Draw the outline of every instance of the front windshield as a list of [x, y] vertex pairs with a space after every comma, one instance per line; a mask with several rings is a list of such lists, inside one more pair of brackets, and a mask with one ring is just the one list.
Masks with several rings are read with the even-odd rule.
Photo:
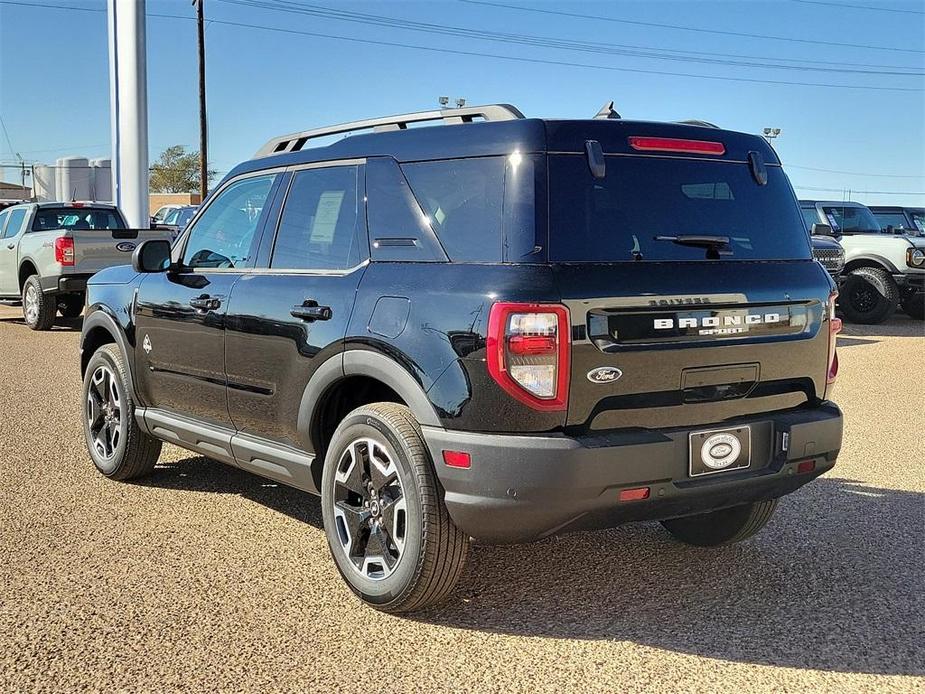
[[880, 224], [867, 207], [849, 206], [824, 206], [823, 211], [833, 230], [837, 233], [881, 233], [882, 229]]
[[917, 229], [921, 233], [925, 233], [925, 209], [918, 208], [909, 210], [909, 213]]

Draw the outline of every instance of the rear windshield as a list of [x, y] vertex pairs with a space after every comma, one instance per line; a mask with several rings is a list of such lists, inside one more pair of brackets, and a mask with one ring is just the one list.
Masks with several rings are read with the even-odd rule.
[[834, 231], [841, 233], [847, 232], [878, 233], [882, 231], [881, 225], [870, 210], [866, 207], [844, 206], [823, 206], [823, 211]]
[[549, 157], [549, 251], [551, 260], [563, 262], [583, 262], [703, 260], [710, 249], [686, 245], [654, 237], [727, 236], [730, 244], [719, 248], [721, 259], [737, 260], [808, 259], [812, 255], [803, 219], [786, 176], [778, 166], [767, 166], [768, 184], [759, 186], [747, 164], [675, 158], [607, 156], [605, 178], [593, 178], [585, 155], [557, 155]]
[[111, 209], [86, 207], [84, 208], [40, 208], [36, 212], [32, 227], [32, 231], [40, 231], [57, 229], [78, 230], [111, 229], [124, 229], [125, 225], [119, 215]]

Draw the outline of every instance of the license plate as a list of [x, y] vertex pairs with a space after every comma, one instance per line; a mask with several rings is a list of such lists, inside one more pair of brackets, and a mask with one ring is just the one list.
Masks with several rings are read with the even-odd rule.
[[750, 443], [751, 434], [749, 425], [730, 428], [689, 433], [689, 473], [691, 477], [713, 474], [750, 467], [751, 448]]

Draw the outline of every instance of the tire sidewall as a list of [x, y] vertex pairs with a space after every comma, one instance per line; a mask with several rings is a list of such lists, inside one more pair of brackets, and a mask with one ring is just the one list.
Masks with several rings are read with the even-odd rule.
[[[134, 416], [133, 405], [128, 393], [121, 370], [107, 350], [103, 348], [95, 353], [88, 364], [82, 387], [81, 414], [85, 441], [88, 451], [95, 466], [102, 474], [108, 477], [117, 474], [125, 460], [131, 423], [130, 418]], [[122, 423], [122, 430], [113, 457], [107, 461], [99, 456], [95, 449], [89, 427], [87, 408], [87, 400], [90, 383], [94, 373], [99, 367], [105, 365], [111, 370], [121, 402], [125, 404], [125, 419]]]
[[[23, 287], [22, 294], [23, 320], [29, 328], [35, 330], [41, 321], [43, 304], [45, 298], [42, 292], [40, 284], [35, 276], [31, 276], [26, 281]], [[33, 287], [37, 293], [37, 311], [35, 321], [30, 321], [26, 309], [27, 302], [25, 298], [30, 287]]]
[[[845, 317], [851, 322], [863, 324], [877, 324], [884, 321], [892, 314], [896, 307], [895, 303], [896, 292], [893, 287], [894, 281], [885, 272], [875, 268], [862, 268], [863, 272], [853, 272], [848, 275], [842, 288], [844, 299], [841, 306], [841, 310]], [[865, 285], [873, 291], [877, 298], [872, 308], [866, 311], [856, 309], [852, 301], [854, 292], [861, 288], [860, 284]]]
[[[359, 412], [346, 417], [339, 426], [326, 453], [321, 486], [323, 524], [331, 553], [339, 572], [353, 592], [369, 603], [383, 605], [395, 602], [412, 589], [419, 575], [424, 547], [422, 502], [420, 492], [410, 460], [410, 452], [398, 434], [389, 424], [371, 412]], [[398, 565], [388, 577], [375, 581], [364, 577], [356, 571], [338, 544], [333, 508], [333, 488], [337, 465], [348, 446], [359, 438], [370, 438], [384, 446], [395, 463], [406, 503], [406, 540]]]

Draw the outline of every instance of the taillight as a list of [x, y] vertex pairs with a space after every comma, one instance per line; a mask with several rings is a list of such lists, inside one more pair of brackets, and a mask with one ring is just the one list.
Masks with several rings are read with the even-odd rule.
[[724, 155], [725, 147], [722, 142], [659, 137], [653, 137], [631, 136], [627, 140], [633, 149], [639, 151], [659, 151], [716, 155]]
[[558, 411], [566, 409], [568, 398], [570, 355], [570, 324], [568, 311], [564, 306], [551, 304], [495, 303], [490, 310], [487, 343], [487, 361], [489, 374], [511, 396], [535, 409], [545, 411]]
[[835, 316], [835, 309], [838, 292], [833, 292], [830, 297], [827, 309], [828, 313], [829, 333], [828, 367], [827, 376], [827, 384], [830, 385], [836, 381], [838, 372], [838, 358], [836, 349], [837, 335], [842, 329], [843, 324], [841, 319]]
[[67, 237], [58, 237], [54, 243], [54, 252], [55, 262], [63, 266], [73, 266], [75, 262], [74, 242], [73, 238]]

